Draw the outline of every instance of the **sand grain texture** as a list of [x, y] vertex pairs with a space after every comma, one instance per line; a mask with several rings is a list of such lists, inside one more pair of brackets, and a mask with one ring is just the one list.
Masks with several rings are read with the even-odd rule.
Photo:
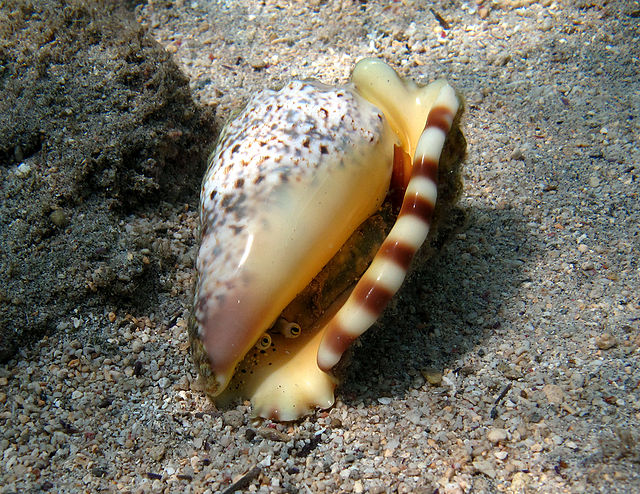
[[[188, 76], [194, 97], [202, 105], [215, 105], [217, 124], [223, 123], [254, 91], [296, 78], [314, 77], [331, 84], [344, 82], [355, 62], [363, 56], [381, 56], [408, 77], [426, 82], [444, 76], [466, 96], [465, 131], [468, 143], [463, 204], [468, 214], [467, 225], [431, 264], [414, 273], [383, 318], [362, 338], [335, 407], [291, 425], [250, 420], [247, 406], [218, 412], [197, 391], [190, 369], [185, 328], [193, 272], [183, 263], [164, 281], [172, 287], [167, 296], [181, 307], [171, 318], [152, 313], [128, 314], [121, 306], [106, 306], [91, 319], [85, 315], [0, 368], [0, 485], [3, 493], [42, 490], [60, 492], [227, 492], [235, 487], [250, 492], [491, 493], [640, 492], [638, 432], [640, 424], [640, 273], [637, 258], [640, 236], [638, 196], [640, 111], [639, 4], [632, 1], [594, 1], [394, 2], [221, 2], [199, 1], [151, 2], [136, 7], [136, 16]], [[193, 255], [194, 214], [183, 211], [161, 222], [171, 234], [167, 247]]]

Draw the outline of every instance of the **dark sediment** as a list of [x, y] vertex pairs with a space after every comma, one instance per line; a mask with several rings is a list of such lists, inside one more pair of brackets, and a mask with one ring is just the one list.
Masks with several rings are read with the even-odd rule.
[[3, 97], [0, 101], [0, 257], [0, 361], [6, 360], [20, 346], [55, 327], [64, 316], [108, 300], [135, 308], [147, 307], [156, 298], [163, 270], [172, 263], [171, 255], [157, 247], [156, 233], [145, 226], [145, 209], [163, 203], [187, 203], [195, 201], [204, 161], [204, 152], [214, 136], [212, 114], [193, 104], [186, 79], [164, 50], [136, 24], [126, 2], [39, 1], [6, 2], [0, 9], [0, 86]]

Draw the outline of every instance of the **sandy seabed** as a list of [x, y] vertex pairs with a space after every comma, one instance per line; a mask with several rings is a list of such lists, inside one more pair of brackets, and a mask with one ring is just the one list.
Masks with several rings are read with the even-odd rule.
[[[278, 87], [292, 78], [316, 78], [328, 84], [344, 84], [355, 62], [365, 56], [380, 56], [405, 76], [424, 83], [445, 76], [467, 98], [463, 127], [468, 143], [463, 204], [468, 222], [434, 261], [415, 271], [381, 321], [361, 339], [334, 408], [289, 425], [251, 419], [248, 405], [218, 412], [195, 388], [185, 327], [193, 275], [188, 262], [178, 263], [166, 282], [173, 286], [167, 296], [180, 303], [174, 317], [127, 313], [115, 306], [69, 318], [68, 324], [0, 368], [0, 492], [357, 492], [445, 493], [640, 492], [638, 432], [640, 423], [640, 269], [637, 256], [640, 240], [640, 208], [638, 204], [640, 112], [639, 4], [632, 1], [548, 1], [440, 2], [312, 1], [219, 2], [202, 1], [149, 2], [136, 8], [137, 21], [168, 51], [187, 76], [196, 102], [214, 107], [220, 125], [257, 89]], [[176, 205], [175, 214], [148, 222], [171, 232], [171, 248], [194, 255], [195, 213]]]

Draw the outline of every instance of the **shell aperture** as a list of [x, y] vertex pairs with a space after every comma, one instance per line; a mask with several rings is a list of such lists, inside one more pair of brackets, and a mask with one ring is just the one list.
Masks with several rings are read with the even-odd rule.
[[[401, 79], [389, 66], [378, 60], [368, 58], [358, 63], [347, 86], [334, 88], [313, 82], [294, 81], [277, 92], [266, 90], [257, 94], [223, 132], [209, 162], [201, 192], [201, 244], [196, 265], [199, 275], [194, 312], [190, 325], [193, 357], [206, 383], [206, 392], [220, 403], [238, 396], [251, 398], [256, 415], [291, 421], [315, 409], [331, 406], [336, 379], [330, 372], [350, 343], [373, 323], [393, 294], [399, 289], [413, 256], [426, 237], [437, 193], [436, 180], [441, 150], [460, 104], [454, 90], [443, 80], [422, 88]], [[388, 202], [393, 193], [402, 199], [399, 215]], [[268, 337], [270, 346], [259, 344]]]

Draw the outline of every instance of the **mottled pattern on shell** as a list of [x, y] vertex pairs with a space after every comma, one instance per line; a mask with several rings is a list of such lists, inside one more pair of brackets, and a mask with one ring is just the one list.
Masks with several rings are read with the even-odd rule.
[[265, 212], [270, 210], [279, 186], [291, 180], [313, 180], [322, 175], [319, 171], [335, 166], [356, 166], [347, 158], [364, 145], [374, 146], [383, 134], [383, 115], [377, 108], [345, 88], [332, 88], [315, 82], [294, 81], [278, 91], [264, 90], [251, 99], [245, 108], [224, 130], [210, 160], [201, 190], [201, 231], [202, 241], [197, 262], [198, 273], [215, 273], [219, 276], [198, 279], [198, 288], [200, 306], [196, 306], [196, 319], [201, 324], [205, 311], [205, 303], [211, 311], [233, 288], [231, 278], [224, 279], [224, 273], [234, 274], [228, 267], [238, 265], [247, 242], [247, 218], [268, 224]]

